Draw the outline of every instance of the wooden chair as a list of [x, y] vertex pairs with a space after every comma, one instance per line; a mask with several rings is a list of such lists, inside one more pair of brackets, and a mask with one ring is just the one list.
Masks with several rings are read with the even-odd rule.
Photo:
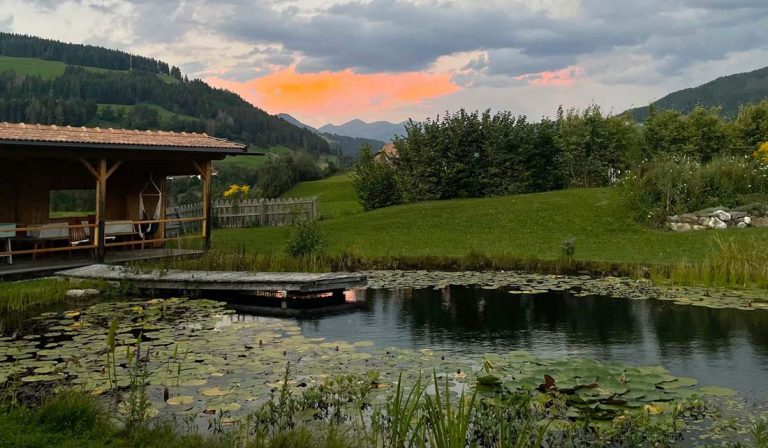
[[[81, 246], [92, 245], [92, 240], [90, 235], [83, 226], [82, 218], [71, 218], [68, 220], [69, 242], [70, 247], [75, 248]], [[70, 251], [71, 256], [72, 251]]]

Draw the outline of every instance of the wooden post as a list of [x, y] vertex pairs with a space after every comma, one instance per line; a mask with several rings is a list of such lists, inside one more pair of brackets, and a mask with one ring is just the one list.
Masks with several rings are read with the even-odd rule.
[[96, 250], [98, 263], [103, 263], [105, 258], [106, 250], [105, 244], [106, 238], [105, 231], [106, 193], [107, 169], [107, 163], [106, 159], [100, 159], [97, 172], [96, 205], [96, 221], [97, 225], [95, 243], [97, 247]]
[[[161, 195], [157, 204], [157, 207], [161, 207], [160, 212], [160, 219], [165, 221], [167, 214], [167, 194], [168, 178], [164, 176], [161, 181], [160, 185]], [[158, 233], [162, 239], [166, 238], [166, 222], [161, 222], [158, 229]]]
[[205, 251], [209, 250], [211, 246], [212, 214], [211, 192], [212, 162], [209, 160], [204, 162], [203, 167], [203, 172], [201, 176], [203, 190], [202, 194], [203, 210], [203, 215], [204, 219], [203, 226], [203, 233], [204, 243], [203, 247]]

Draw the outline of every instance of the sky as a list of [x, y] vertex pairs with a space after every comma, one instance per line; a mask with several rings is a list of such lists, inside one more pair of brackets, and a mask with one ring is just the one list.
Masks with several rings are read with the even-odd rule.
[[0, 0], [0, 30], [115, 48], [164, 60], [192, 78], [201, 78], [214, 86], [229, 89], [270, 113], [289, 113], [309, 125], [337, 124], [356, 118], [367, 121], [421, 119], [460, 109], [505, 110], [535, 118], [554, 115], [558, 106], [583, 108], [595, 102], [606, 111], [618, 113], [630, 107], [642, 106], [674, 90], [695, 86], [721, 76], [768, 66], [768, 0], [227, 0]]

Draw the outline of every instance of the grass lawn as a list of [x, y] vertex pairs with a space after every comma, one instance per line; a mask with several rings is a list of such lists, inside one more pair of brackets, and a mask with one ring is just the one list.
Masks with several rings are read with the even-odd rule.
[[319, 213], [324, 219], [337, 218], [353, 214], [357, 214], [363, 211], [362, 207], [359, 203], [355, 192], [351, 184], [351, 175], [345, 174], [317, 181], [303, 182], [297, 185], [281, 196], [285, 198], [295, 198], [316, 196], [318, 200]]
[[[669, 263], [686, 259], [694, 261], [716, 252], [715, 235], [746, 243], [753, 241], [768, 248], [768, 229], [731, 230], [715, 232], [676, 233], [649, 229], [633, 221], [618, 191], [610, 188], [578, 189], [503, 197], [428, 202], [391, 207], [364, 213], [355, 201], [350, 176], [344, 175], [315, 182], [302, 183], [285, 194], [293, 196], [318, 196], [321, 214], [330, 218], [320, 222], [330, 254], [352, 249], [368, 257], [385, 256], [463, 256], [473, 252], [529, 258], [554, 259], [561, 255], [561, 241], [576, 237], [576, 258], [580, 260], [649, 263]], [[245, 249], [253, 252], [276, 253], [284, 251], [291, 231], [287, 228], [217, 229], [213, 235], [215, 247], [221, 249]]]

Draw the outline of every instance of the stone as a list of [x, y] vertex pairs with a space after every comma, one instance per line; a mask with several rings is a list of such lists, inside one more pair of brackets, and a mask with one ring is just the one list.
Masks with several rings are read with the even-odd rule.
[[730, 213], [729, 211], [732, 220], [740, 220], [748, 216], [749, 215], [745, 212], [739, 211], [731, 211]]
[[691, 225], [691, 230], [695, 231], [706, 230], [707, 228], [707, 227], [697, 224], [693, 225]]
[[736, 227], [741, 229], [749, 227], [748, 226], [746, 223], [742, 221], [737, 224]]
[[746, 216], [743, 218], [743, 222], [748, 225], [752, 225], [752, 217], [748, 216]]
[[731, 214], [723, 210], [717, 210], [709, 215], [710, 217], [714, 217], [721, 221], [722, 222], [727, 222], [731, 221], [732, 217]]
[[672, 216], [668, 216], [665, 220], [669, 223], [678, 223], [680, 222], [680, 218], [676, 215]]
[[679, 221], [677, 222], [681, 222], [691, 224], [699, 224], [699, 219], [701, 218], [697, 215], [693, 214], [682, 214], [678, 216], [677, 217]]
[[93, 289], [71, 289], [66, 292], [66, 297], [71, 298], [79, 298], [95, 296], [101, 294], [100, 291]]
[[709, 217], [705, 225], [709, 228], [721, 230], [723, 229], [727, 229], [727, 224], [723, 221], [716, 217]]
[[759, 217], [757, 218], [753, 218], [752, 221], [752, 226], [755, 227], [768, 227], [768, 217]]
[[668, 224], [668, 228], [673, 231], [676, 232], [683, 232], [692, 230], [691, 225], [686, 223], [671, 222], [669, 223]]

